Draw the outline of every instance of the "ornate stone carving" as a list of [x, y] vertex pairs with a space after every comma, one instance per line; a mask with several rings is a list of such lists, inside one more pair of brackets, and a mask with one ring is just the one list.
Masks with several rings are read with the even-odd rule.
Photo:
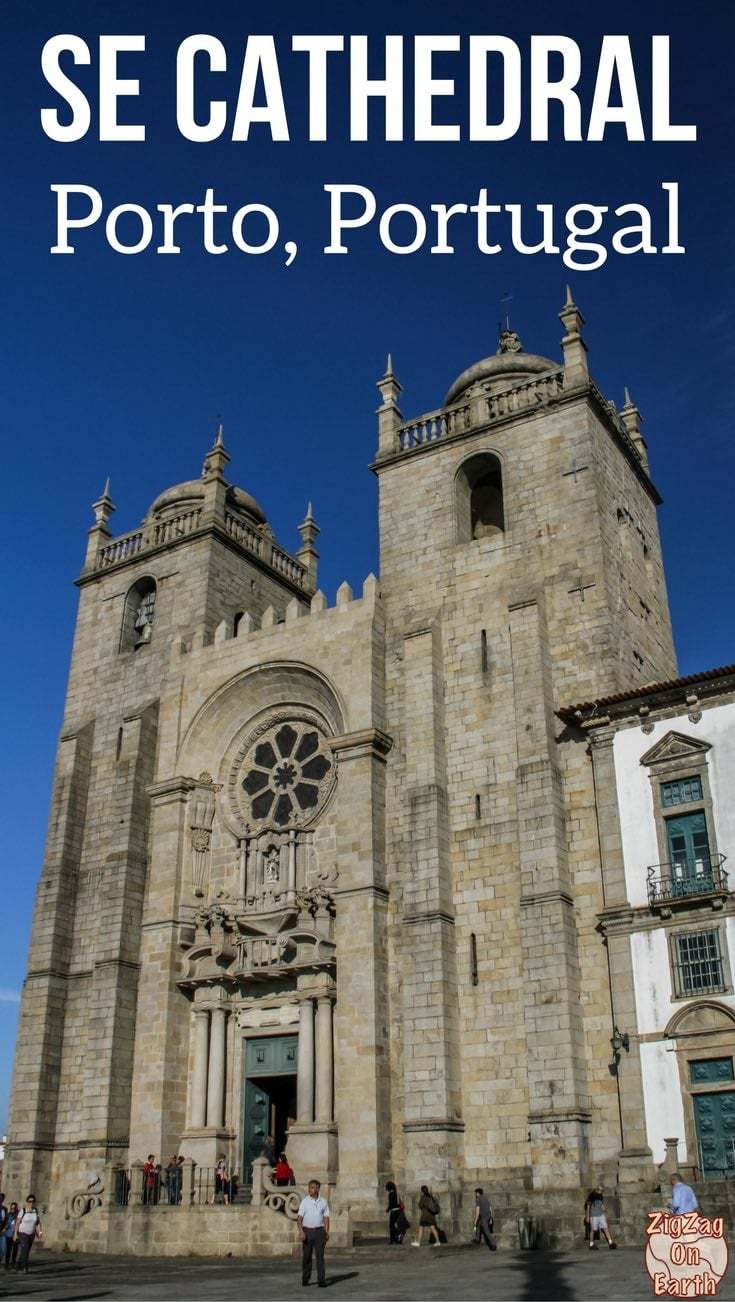
[[206, 771], [201, 773], [196, 786], [190, 798], [189, 811], [189, 819], [192, 861], [192, 884], [194, 895], [198, 897], [204, 897], [209, 853], [211, 844], [211, 833], [216, 805], [216, 796], [221, 788], [221, 784], [215, 784], [210, 774]]
[[499, 338], [499, 345], [497, 351], [498, 355], [505, 353], [514, 353], [522, 351], [522, 343], [517, 332], [509, 328], [501, 330]]
[[214, 909], [202, 911], [193, 945], [186, 947], [187, 970], [181, 984], [186, 987], [219, 982], [224, 978], [232, 984], [270, 982], [277, 978], [297, 976], [300, 971], [323, 971], [332, 969], [335, 961], [335, 943], [331, 935], [332, 923], [329, 898], [326, 894], [322, 899], [313, 903], [313, 911], [307, 922], [298, 923], [296, 909], [292, 910], [294, 926], [279, 932], [255, 929], [246, 916], [237, 918]]
[[87, 1214], [102, 1204], [102, 1194], [104, 1190], [104, 1185], [99, 1175], [83, 1190], [76, 1191], [66, 1199], [66, 1219], [80, 1219]]
[[313, 916], [334, 914], [334, 898], [326, 888], [318, 883], [298, 893], [297, 900], [300, 910]]

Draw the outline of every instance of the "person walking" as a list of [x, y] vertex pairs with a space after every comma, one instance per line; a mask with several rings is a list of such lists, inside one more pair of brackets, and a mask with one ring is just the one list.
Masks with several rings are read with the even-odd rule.
[[19, 1211], [18, 1202], [12, 1201], [9, 1206], [0, 1242], [4, 1264], [6, 1270], [16, 1265], [18, 1249], [18, 1242], [15, 1236], [15, 1228]]
[[29, 1269], [28, 1263], [31, 1249], [36, 1238], [42, 1240], [43, 1236], [39, 1214], [37, 1210], [35, 1196], [31, 1194], [27, 1198], [23, 1210], [19, 1212], [15, 1225], [14, 1236], [18, 1243], [18, 1253], [17, 1270], [28, 1273]]
[[670, 1206], [672, 1212], [676, 1214], [700, 1210], [696, 1194], [692, 1188], [684, 1182], [678, 1172], [673, 1172], [670, 1177], [670, 1181], [672, 1188], [672, 1194]]
[[399, 1229], [402, 1207], [396, 1184], [392, 1181], [388, 1181], [385, 1185], [388, 1200], [386, 1211], [388, 1217], [389, 1243], [402, 1243], [403, 1235]]
[[475, 1189], [475, 1212], [474, 1225], [478, 1243], [484, 1241], [490, 1251], [496, 1251], [496, 1244], [492, 1236], [493, 1222], [492, 1210], [488, 1196], [484, 1194], [483, 1188], [479, 1187]]
[[412, 1246], [420, 1247], [423, 1241], [423, 1231], [428, 1228], [430, 1246], [442, 1246], [437, 1223], [437, 1217], [440, 1211], [440, 1206], [437, 1200], [426, 1185], [422, 1185], [419, 1201], [419, 1225], [416, 1239], [412, 1241]]
[[329, 1235], [330, 1211], [327, 1201], [320, 1196], [320, 1181], [311, 1179], [308, 1184], [308, 1192], [299, 1205], [297, 1220], [302, 1246], [302, 1286], [307, 1287], [310, 1282], [313, 1256], [316, 1255], [317, 1282], [319, 1287], [326, 1287], [325, 1268], [325, 1250]]
[[604, 1236], [610, 1249], [614, 1249], [618, 1246], [612, 1239], [609, 1232], [605, 1209], [603, 1186], [598, 1184], [588, 1195], [585, 1204], [585, 1218], [589, 1224], [589, 1249], [596, 1250], [594, 1239], [595, 1231], [600, 1231]]

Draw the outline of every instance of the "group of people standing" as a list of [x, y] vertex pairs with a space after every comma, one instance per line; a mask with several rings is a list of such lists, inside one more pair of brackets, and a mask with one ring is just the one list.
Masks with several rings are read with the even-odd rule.
[[[444, 1241], [438, 1222], [441, 1208], [436, 1197], [427, 1185], [422, 1185], [418, 1201], [419, 1223], [415, 1238], [410, 1243], [415, 1247], [421, 1247], [426, 1230], [430, 1246], [441, 1246]], [[410, 1226], [405, 1207], [394, 1181], [388, 1181], [385, 1186], [388, 1199], [386, 1210], [389, 1220], [389, 1243], [394, 1244], [402, 1243]], [[475, 1188], [475, 1208], [473, 1226], [473, 1238], [476, 1243], [485, 1243], [489, 1250], [496, 1251], [496, 1244], [492, 1236], [493, 1218], [490, 1202], [482, 1187]]]
[[37, 1209], [35, 1196], [30, 1193], [22, 1208], [14, 1201], [6, 1207], [3, 1193], [0, 1192], [0, 1257], [6, 1270], [15, 1269], [28, 1273], [30, 1252], [35, 1240], [43, 1238], [40, 1217]]
[[150, 1153], [143, 1167], [143, 1205], [156, 1205], [165, 1198], [169, 1204], [176, 1205], [181, 1203], [183, 1155], [173, 1155], [165, 1168], [155, 1161], [155, 1155]]

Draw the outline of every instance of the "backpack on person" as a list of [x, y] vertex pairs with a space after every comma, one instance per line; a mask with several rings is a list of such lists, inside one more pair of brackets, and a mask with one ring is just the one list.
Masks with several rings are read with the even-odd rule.
[[440, 1212], [440, 1205], [434, 1194], [430, 1194], [426, 1200], [426, 1205], [427, 1209], [432, 1215], [437, 1216]]

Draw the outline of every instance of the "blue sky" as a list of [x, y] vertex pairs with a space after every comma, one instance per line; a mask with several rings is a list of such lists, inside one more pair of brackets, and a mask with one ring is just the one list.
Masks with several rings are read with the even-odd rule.
[[[264, 504], [280, 541], [293, 548], [308, 497], [320, 522], [321, 577], [330, 597], [344, 577], [356, 588], [376, 563], [375, 483], [367, 468], [375, 449], [375, 381], [392, 350], [407, 416], [436, 407], [458, 371], [495, 348], [501, 296], [511, 292], [513, 321], [529, 350], [558, 357], [564, 281], [569, 280], [586, 317], [591, 369], [602, 389], [620, 403], [626, 382], [642, 410], [654, 477], [665, 499], [660, 519], [681, 672], [733, 661], [732, 471], [733, 284], [731, 147], [735, 123], [729, 62], [734, 12], [727, 3], [618, 3], [608, 11], [574, 0], [552, 12], [540, 4], [422, 3], [272, 4], [262, 9], [216, 0], [20, 4], [5, 12], [2, 76], [6, 190], [1, 248], [5, 311], [5, 374], [0, 396], [5, 434], [3, 538], [6, 632], [1, 647], [6, 739], [0, 757], [6, 816], [0, 928], [0, 1132], [4, 1116], [17, 1006], [25, 965], [33, 895], [43, 852], [51, 770], [61, 715], [76, 601], [73, 579], [81, 567], [92, 501], [111, 474], [117, 533], [133, 527], [164, 486], [196, 475], [221, 413], [234, 477]], [[560, 31], [579, 41], [589, 70], [605, 31], [631, 34], [646, 122], [650, 34], [671, 33], [673, 118], [699, 125], [696, 144], [627, 144], [617, 128], [602, 143], [529, 143], [526, 130], [507, 143], [440, 144], [348, 142], [340, 99], [344, 75], [335, 73], [334, 138], [310, 145], [296, 128], [292, 142], [273, 145], [261, 131], [246, 143], [192, 144], [176, 134], [172, 72], [177, 44], [193, 31], [216, 33], [234, 56], [225, 84], [235, 94], [242, 40], [248, 32], [368, 32], [501, 32], [526, 48], [529, 33]], [[680, 181], [683, 256], [613, 257], [595, 273], [568, 273], [559, 257], [479, 254], [470, 239], [458, 241], [455, 256], [391, 256], [370, 232], [356, 237], [349, 257], [323, 257], [328, 230], [325, 182], [370, 185], [381, 203], [474, 202], [482, 185], [497, 202], [573, 204], [642, 202], [656, 208], [662, 180]], [[118, 203], [199, 202], [209, 184], [232, 206], [257, 201], [272, 205], [300, 252], [289, 270], [278, 257], [207, 257], [189, 243], [181, 257], [112, 254], [98, 230], [81, 234], [75, 257], [50, 257], [54, 231], [51, 183], [86, 183], [99, 189], [107, 209]], [[101, 32], [146, 32], [141, 108], [149, 129], [146, 144], [52, 143], [40, 132], [39, 109], [55, 100], [42, 82], [39, 53], [47, 37], [67, 30], [94, 42]], [[293, 124], [306, 113], [305, 79], [288, 60], [283, 84]], [[462, 60], [450, 60], [436, 75], [457, 76], [460, 103]], [[588, 107], [593, 83], [585, 76], [581, 96]]]

